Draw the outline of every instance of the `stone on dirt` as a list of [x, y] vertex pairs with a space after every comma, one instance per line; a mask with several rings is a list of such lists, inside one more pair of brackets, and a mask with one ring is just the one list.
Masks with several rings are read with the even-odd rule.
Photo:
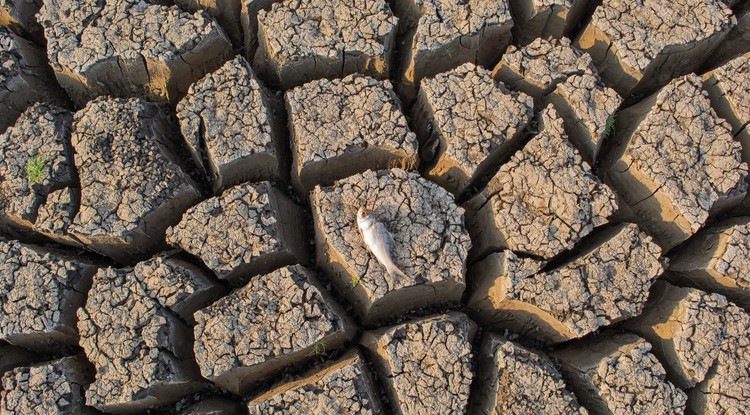
[[418, 167], [417, 153], [418, 145], [415, 134], [410, 131], [399, 101], [389, 81], [381, 81], [355, 73], [342, 79], [330, 80], [324, 79], [310, 82], [287, 92], [285, 96], [291, 134], [290, 141], [293, 156], [292, 173], [292, 183], [299, 192], [305, 195], [317, 185], [331, 185], [333, 181], [361, 173], [369, 169], [375, 170], [399, 167], [412, 171]]
[[415, 415], [428, 413], [445, 414], [464, 414], [468, 403], [470, 386], [474, 377], [473, 358], [471, 344], [478, 328], [466, 315], [456, 312], [444, 314], [423, 318], [395, 326], [366, 332], [362, 336], [361, 342], [371, 352], [395, 413], [399, 415]]
[[549, 359], [545, 356], [494, 334], [488, 333], [484, 339], [479, 353], [478, 374], [476, 380], [479, 384], [476, 395], [472, 398], [474, 413], [478, 415], [535, 414], [558, 415], [588, 415], [588, 411], [579, 405], [575, 396], [568, 389], [561, 375]]
[[286, 174], [285, 126], [281, 120], [282, 102], [259, 81], [244, 58], [237, 57], [214, 72], [209, 74], [191, 86], [186, 97], [177, 104], [177, 112], [182, 134], [192, 155], [194, 164], [199, 165], [203, 175], [209, 177], [214, 193], [246, 181], [273, 180], [283, 178]]
[[102, 411], [114, 413], [141, 413], [150, 408], [175, 402], [180, 398], [195, 392], [203, 387], [198, 368], [193, 358], [190, 328], [156, 298], [134, 274], [132, 269], [105, 268], [99, 270], [95, 277], [85, 307], [78, 310], [80, 343], [88, 359], [96, 368], [95, 381], [89, 385], [86, 392], [86, 403]]
[[165, 229], [179, 220], [180, 215], [198, 200], [199, 195], [176, 163], [174, 129], [163, 107], [140, 99], [126, 99], [102, 97], [96, 99], [75, 114], [71, 140], [75, 153], [75, 162], [80, 179], [81, 193], [80, 209], [69, 229], [71, 233], [92, 250], [125, 263], [144, 256], [163, 243]]
[[85, 385], [89, 383], [93, 377], [90, 366], [82, 356], [73, 356], [25, 367], [20, 367], [3, 375], [0, 384], [0, 414], [91, 414], [90, 409], [85, 407], [84, 390]]
[[635, 220], [667, 251], [687, 239], [701, 228], [711, 216], [738, 204], [745, 197], [747, 189], [748, 165], [741, 160], [741, 144], [733, 139], [729, 124], [717, 116], [711, 106], [706, 93], [702, 91], [702, 81], [697, 75], [691, 74], [676, 79], [656, 93], [637, 104], [619, 112], [614, 140], [617, 144], [603, 165], [607, 176], [633, 211]]
[[315, 278], [310, 271], [299, 265], [293, 265], [253, 278], [248, 284], [202, 310], [195, 313], [195, 356], [204, 377], [235, 394], [243, 395], [256, 386], [258, 382], [292, 364], [300, 364], [315, 356], [337, 348], [353, 336], [355, 329], [342, 310]]
[[207, 73], [216, 69], [232, 56], [231, 45], [226, 35], [216, 22], [203, 11], [193, 14], [182, 11], [176, 7], [150, 3], [143, 0], [102, 1], [96, 0], [46, 0], [37, 16], [45, 32], [48, 59], [60, 84], [80, 108], [97, 96], [106, 95], [123, 97], [136, 96], [158, 101], [177, 102], [187, 91], [190, 85]]
[[596, 177], [575, 148], [570, 144], [564, 131], [563, 122], [551, 105], [538, 115], [540, 132], [504, 164], [482, 192], [472, 198], [464, 205], [469, 213], [467, 223], [474, 245], [472, 257], [476, 258], [504, 249], [548, 259], [570, 249], [596, 227], [606, 224], [617, 207], [614, 193]]
[[[465, 287], [466, 258], [471, 242], [463, 224], [463, 209], [455, 205], [452, 197], [446, 190], [414, 173], [394, 169], [375, 172], [369, 171], [340, 180], [333, 186], [315, 188], [310, 197], [315, 231], [317, 264], [329, 277], [340, 293], [353, 303], [355, 310], [366, 324], [424, 306], [460, 300]], [[357, 224], [356, 215], [360, 206], [372, 211], [378, 221], [382, 222], [393, 238], [392, 257], [398, 267], [407, 275], [407, 279], [390, 275], [367, 249]]]
[[563, 372], [580, 401], [593, 413], [619, 415], [646, 414], [684, 414], [687, 397], [685, 393], [666, 379], [666, 371], [651, 351], [652, 345], [638, 336], [627, 334], [610, 334], [605, 336], [597, 337], [585, 342], [572, 345], [553, 354], [561, 363]]
[[501, 83], [493, 80], [489, 71], [470, 62], [453, 70], [423, 79], [413, 113], [422, 149], [421, 159], [428, 164], [424, 175], [458, 196], [471, 187], [483, 176], [493, 173], [502, 160], [518, 149], [526, 127], [533, 117], [533, 99], [524, 93], [510, 91]]
[[517, 43], [527, 44], [539, 38], [559, 38], [569, 35], [584, 16], [588, 8], [594, 2], [590, 0], [510, 0], [511, 8], [517, 23], [513, 30], [513, 36]]
[[603, 79], [624, 98], [643, 96], [666, 84], [672, 79], [698, 69], [713, 50], [717, 48], [736, 22], [730, 9], [719, 0], [689, 0], [683, 1], [661, 0], [610, 0], [597, 7], [591, 19], [576, 40], [574, 46], [590, 54]]
[[524, 336], [547, 342], [561, 342], [581, 337], [609, 325], [640, 314], [647, 300], [651, 284], [663, 271], [660, 248], [634, 224], [621, 224], [593, 236], [584, 242], [589, 246], [553, 270], [538, 272], [543, 264], [533, 260], [519, 258], [510, 251], [491, 254], [473, 267], [470, 274], [476, 286], [469, 300], [469, 308], [477, 319], [497, 328], [509, 329]]
[[503, 83], [510, 88], [521, 91], [533, 97], [537, 102], [541, 102], [541, 98], [553, 91], [557, 85], [574, 75], [595, 74], [596, 70], [589, 55], [572, 47], [570, 40], [566, 38], [556, 39], [545, 39], [539, 38], [524, 47], [510, 46], [500, 61], [493, 70], [493, 78]]
[[699, 287], [710, 292], [721, 293], [737, 304], [743, 307], [750, 307], [750, 217], [739, 217], [723, 221], [701, 231], [689, 240], [676, 252], [671, 256], [669, 269], [675, 280]]
[[377, 397], [377, 392], [365, 363], [359, 352], [351, 351], [341, 358], [309, 372], [300, 379], [281, 384], [248, 403], [249, 415], [279, 414], [292, 415], [323, 414], [351, 414], [372, 415], [381, 414], [382, 410]]
[[76, 310], [84, 304], [87, 289], [91, 286], [92, 276], [97, 269], [86, 262], [77, 260], [71, 256], [39, 247], [23, 245], [15, 241], [0, 240], [0, 339], [15, 345], [42, 352], [54, 353], [65, 347], [72, 347], [78, 344], [79, 337], [76, 328]]
[[624, 327], [645, 338], [654, 346], [654, 352], [664, 366], [671, 380], [678, 386], [687, 390], [703, 380], [717, 358], [723, 338], [724, 312], [728, 305], [726, 298], [719, 294], [711, 294], [690, 288], [676, 287], [664, 281], [657, 281], [652, 288], [644, 312], [639, 316], [624, 323]]
[[393, 3], [396, 14], [401, 18], [399, 32], [407, 34], [403, 44], [400, 73], [402, 86], [407, 95], [414, 95], [422, 79], [447, 71], [463, 63], [471, 62], [486, 66], [494, 64], [511, 42], [513, 21], [508, 0], [469, 0], [465, 1], [441, 0], [398, 0]]
[[200, 258], [206, 266], [220, 278], [240, 285], [251, 276], [266, 273], [283, 266], [307, 261], [305, 237], [305, 224], [302, 214], [302, 209], [268, 181], [255, 184], [243, 184], [230, 188], [219, 196], [208, 199], [189, 209], [178, 224], [167, 230], [166, 241]]
[[258, 45], [253, 64], [259, 75], [273, 85], [288, 89], [311, 80], [342, 77], [354, 73], [359, 73], [379, 79], [385, 79], [389, 76], [392, 63], [398, 19], [393, 14], [385, 0], [285, 0], [271, 5], [268, 10], [260, 10], [257, 15], [258, 23]]

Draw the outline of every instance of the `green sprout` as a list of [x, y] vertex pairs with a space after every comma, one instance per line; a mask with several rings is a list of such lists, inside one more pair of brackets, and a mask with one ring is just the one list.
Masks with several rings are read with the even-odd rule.
[[453, 47], [452, 45], [448, 45], [443, 48], [443, 52], [444, 56], [449, 57], [447, 58], [452, 58], [453, 51]]
[[615, 116], [611, 115], [607, 120], [605, 125], [605, 129], [603, 134], [603, 138], [606, 139], [610, 138], [613, 133], [614, 133], [615, 129]]
[[30, 185], [33, 185], [41, 182], [44, 177], [45, 170], [46, 164], [46, 160], [41, 156], [36, 156], [27, 162], [26, 167], [25, 167], [28, 180]]
[[324, 339], [320, 339], [313, 344], [312, 350], [310, 353], [311, 356], [317, 356], [322, 354], [325, 353], [326, 349], [326, 342]]
[[353, 276], [350, 281], [351, 287], [353, 288], [359, 285], [360, 282], [358, 278], [359, 277]]

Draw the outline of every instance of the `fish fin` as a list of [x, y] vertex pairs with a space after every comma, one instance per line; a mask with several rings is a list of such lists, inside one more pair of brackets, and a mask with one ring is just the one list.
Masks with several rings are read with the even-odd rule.
[[391, 266], [387, 267], [387, 271], [391, 276], [393, 278], [408, 279], [408, 276], [402, 271], [394, 264], [391, 264]]

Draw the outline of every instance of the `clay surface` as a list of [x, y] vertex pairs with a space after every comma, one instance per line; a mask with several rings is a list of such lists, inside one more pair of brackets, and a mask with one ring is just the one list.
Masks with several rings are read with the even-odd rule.
[[411, 170], [418, 167], [417, 152], [418, 146], [415, 134], [410, 131], [399, 101], [389, 81], [380, 81], [356, 73], [342, 79], [313, 81], [287, 92], [285, 96], [291, 136], [290, 141], [293, 156], [292, 171], [292, 183], [300, 193], [306, 194], [317, 185], [330, 185], [336, 180], [366, 171], [400, 167]]
[[236, 48], [242, 47], [242, 30], [240, 22], [240, 13], [242, 0], [175, 0], [175, 4], [189, 12], [193, 13], [199, 10], [204, 10], [217, 21], [231, 41], [232, 45]]
[[569, 35], [582, 18], [587, 8], [593, 2], [590, 0], [510, 0], [511, 8], [514, 16], [518, 22], [513, 31], [514, 38], [521, 44], [526, 44], [540, 38], [558, 38]]
[[[375, 172], [370, 171], [341, 180], [331, 187], [318, 187], [311, 193], [311, 200], [315, 230], [317, 263], [328, 275], [341, 293], [353, 302], [356, 310], [364, 321], [371, 322], [421, 306], [459, 300], [465, 288], [465, 262], [470, 243], [468, 234], [463, 226], [463, 209], [456, 206], [448, 192], [414, 173], [395, 169]], [[391, 254], [396, 265], [407, 275], [407, 279], [389, 274], [368, 250], [356, 222], [357, 210], [361, 207], [372, 211], [378, 221], [382, 222], [393, 239]]]
[[271, 273], [255, 277], [245, 286], [195, 314], [197, 324], [194, 329], [195, 339], [195, 355], [203, 376], [235, 394], [242, 395], [254, 386], [256, 382], [288, 365], [303, 362], [313, 356], [336, 348], [353, 336], [354, 329], [339, 307], [319, 284], [308, 270], [298, 265], [280, 268]]

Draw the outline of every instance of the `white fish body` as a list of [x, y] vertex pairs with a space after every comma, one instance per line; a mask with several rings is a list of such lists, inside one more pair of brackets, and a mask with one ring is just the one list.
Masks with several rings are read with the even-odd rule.
[[392, 238], [383, 224], [376, 219], [372, 213], [363, 208], [359, 208], [357, 215], [357, 222], [366, 246], [379, 262], [393, 278], [398, 277], [407, 278], [407, 275], [399, 269], [392, 259], [391, 251], [392, 245]]

